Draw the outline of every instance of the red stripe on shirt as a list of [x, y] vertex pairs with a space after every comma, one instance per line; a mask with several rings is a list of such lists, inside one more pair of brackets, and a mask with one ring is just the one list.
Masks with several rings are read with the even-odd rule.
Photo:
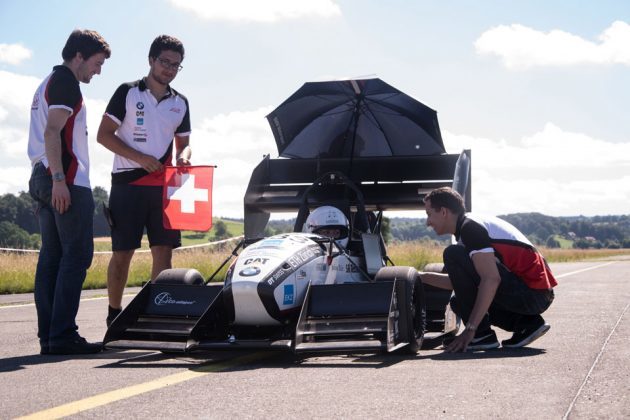
[[533, 289], [549, 289], [555, 287], [557, 283], [542, 255], [534, 249], [514, 244], [499, 243], [493, 242], [492, 246], [500, 255], [504, 265], [512, 272], [524, 280], [528, 286]]

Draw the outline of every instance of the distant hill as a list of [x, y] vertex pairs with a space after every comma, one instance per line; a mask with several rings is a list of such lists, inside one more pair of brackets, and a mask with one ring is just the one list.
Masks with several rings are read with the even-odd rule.
[[[518, 227], [534, 244], [550, 247], [579, 248], [630, 248], [630, 215], [608, 216], [598, 216], [554, 217], [536, 213], [517, 213], [498, 216]], [[0, 196], [0, 247], [37, 248], [39, 241], [39, 227], [33, 214], [34, 202], [28, 193], [23, 192], [18, 195], [6, 194]], [[425, 218], [390, 218], [385, 239], [403, 241], [432, 240], [447, 243], [451, 239], [445, 236], [439, 237], [427, 226]], [[208, 234], [185, 233], [185, 238], [191, 242], [200, 242], [242, 234], [242, 219], [222, 218]], [[93, 190], [96, 204], [94, 219], [94, 236], [109, 236], [109, 229], [102, 214], [102, 203], [108, 202], [108, 194], [103, 188], [97, 187]], [[270, 221], [265, 231], [265, 236], [292, 231], [295, 219]]]
[[[548, 216], [538, 213], [518, 213], [499, 216], [514, 225], [536, 244], [552, 247], [559, 247], [562, 240], [569, 241], [571, 246], [577, 248], [630, 248], [630, 215], [610, 216], [598, 216], [588, 217], [584, 216], [568, 217], [556, 217]], [[561, 242], [559, 244], [553, 241]]]
[[[562, 247], [569, 248], [630, 248], [630, 215], [612, 216], [596, 216], [558, 217], [548, 216], [538, 213], [517, 213], [498, 216], [521, 230], [535, 245], [556, 248]], [[446, 243], [451, 240], [448, 236], [437, 236], [432, 229], [427, 227], [425, 218], [389, 218], [389, 224], [391, 239], [401, 241], [432, 240]], [[268, 234], [292, 231], [295, 219], [290, 220], [270, 221], [267, 228]]]

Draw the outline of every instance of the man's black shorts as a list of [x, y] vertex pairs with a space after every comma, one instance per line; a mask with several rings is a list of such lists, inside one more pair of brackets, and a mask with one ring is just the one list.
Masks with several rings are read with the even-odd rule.
[[123, 184], [112, 184], [109, 201], [110, 212], [113, 224], [111, 231], [112, 251], [122, 251], [140, 248], [142, 238], [145, 228], [148, 236], [150, 246], [163, 245], [169, 245], [175, 248], [181, 245], [180, 231], [163, 228], [162, 186], [143, 186]]

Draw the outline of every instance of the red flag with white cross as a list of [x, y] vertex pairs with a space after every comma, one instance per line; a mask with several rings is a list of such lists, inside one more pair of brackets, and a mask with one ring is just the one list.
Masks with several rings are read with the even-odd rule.
[[164, 227], [168, 229], [204, 231], [208, 231], [212, 225], [212, 192], [213, 172], [214, 166], [183, 166], [173, 167], [167, 166], [165, 172], [163, 194], [163, 208], [164, 212], [163, 223]]

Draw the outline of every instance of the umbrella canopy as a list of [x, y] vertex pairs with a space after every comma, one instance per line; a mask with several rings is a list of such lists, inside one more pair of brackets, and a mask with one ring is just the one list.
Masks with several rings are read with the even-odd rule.
[[445, 153], [436, 113], [437, 112], [379, 79], [308, 82], [267, 116], [276, 141], [280, 156], [292, 158], [405, 156], [432, 155]]

